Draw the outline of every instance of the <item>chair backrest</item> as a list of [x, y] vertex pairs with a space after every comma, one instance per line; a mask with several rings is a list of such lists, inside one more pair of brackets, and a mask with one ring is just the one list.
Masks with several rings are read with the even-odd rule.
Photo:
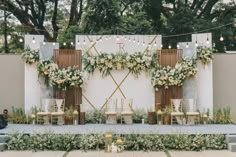
[[121, 112], [133, 112], [133, 99], [123, 99], [122, 97], [121, 102]]
[[193, 99], [186, 99], [187, 105], [186, 110], [187, 108], [187, 112], [196, 112], [197, 111], [196, 104], [195, 100]]
[[54, 110], [53, 108], [54, 112], [64, 112], [65, 104], [65, 99], [53, 99], [55, 100], [54, 105]]
[[173, 111], [176, 112], [182, 112], [182, 99], [171, 99], [171, 106]]
[[48, 98], [42, 98], [41, 101], [41, 111], [44, 112], [51, 112], [52, 103], [52, 99]]
[[107, 99], [106, 104], [106, 112], [117, 112], [117, 99]]

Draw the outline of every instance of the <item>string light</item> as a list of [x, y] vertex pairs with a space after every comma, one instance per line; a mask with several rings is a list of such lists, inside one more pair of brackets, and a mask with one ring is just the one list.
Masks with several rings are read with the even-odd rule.
[[163, 48], [163, 45], [161, 43], [161, 48]]
[[144, 40], [142, 45], [145, 46], [145, 43]]
[[74, 43], [73, 42], [70, 43], [73, 47]]
[[66, 42], [64, 42], [63, 45], [66, 46]]
[[54, 46], [57, 44], [54, 42], [51, 44]]
[[130, 36], [128, 41], [131, 42]]
[[224, 41], [224, 39], [222, 35], [221, 34], [220, 41]]
[[178, 43], [177, 46], [178, 49], [180, 47]]
[[80, 45], [80, 41], [78, 37], [77, 44]]
[[87, 44], [86, 43], [85, 40], [84, 38], [83, 45]]
[[134, 35], [133, 42], [133, 43], [137, 42], [135, 41], [135, 37]]
[[171, 45], [169, 44], [168, 48], [171, 49]]
[[33, 36], [32, 42], [33, 44], [36, 43], [35, 38]]
[[46, 43], [47, 42], [43, 41], [43, 45], [46, 45]]
[[151, 47], [151, 45], [152, 44], [148, 43], [148, 47]]

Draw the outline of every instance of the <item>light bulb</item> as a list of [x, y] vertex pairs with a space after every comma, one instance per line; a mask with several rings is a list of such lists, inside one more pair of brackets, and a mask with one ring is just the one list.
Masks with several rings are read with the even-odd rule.
[[116, 39], [118, 42], [120, 39], [118, 35]]
[[208, 37], [206, 43], [209, 44], [210, 43]]
[[224, 41], [224, 39], [222, 35], [220, 38], [220, 41]]
[[196, 40], [195, 45], [197, 48], [198, 46], [198, 44]]
[[99, 41], [102, 42], [102, 38], [101, 37]]
[[171, 45], [169, 44], [168, 48], [171, 49]]
[[74, 43], [73, 42], [70, 43], [73, 47]]
[[11, 35], [8, 35], [7, 38], [9, 40], [11, 40]]
[[80, 41], [78, 39], [77, 44], [80, 45]]
[[84, 39], [83, 44], [84, 46], [86, 43]]
[[151, 47], [151, 44], [149, 42], [148, 47]]
[[189, 48], [189, 46], [187, 42], [186, 44], [186, 48]]
[[129, 43], [131, 40], [129, 36], [129, 38]]
[[134, 38], [133, 41], [134, 44], [136, 42]]
[[154, 47], [157, 47], [157, 44], [155, 40]]
[[127, 37], [124, 37], [125, 41], [127, 40]]
[[56, 44], [55, 42], [52, 43], [54, 47]]
[[137, 41], [137, 44], [140, 45], [139, 41]]
[[20, 37], [19, 42], [21, 42], [22, 44], [23, 40], [22, 37], [21, 39]]
[[178, 43], [177, 46], [178, 49], [180, 47]]
[[163, 45], [161, 43], [161, 48], [163, 48]]
[[64, 42], [63, 45], [66, 46], [66, 42]]
[[33, 44], [36, 43], [35, 38], [33, 36], [32, 42]]
[[46, 45], [46, 43], [47, 42], [43, 41], [43, 45]]
[[145, 46], [145, 42], [144, 41], [142, 45]]

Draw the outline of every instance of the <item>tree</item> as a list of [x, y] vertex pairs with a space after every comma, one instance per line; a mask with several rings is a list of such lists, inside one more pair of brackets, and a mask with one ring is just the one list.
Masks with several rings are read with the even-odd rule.
[[[0, 0], [0, 8], [1, 10], [5, 10], [10, 13], [12, 13], [15, 18], [25, 27], [27, 27], [29, 32], [31, 33], [38, 34], [44, 34], [47, 40], [50, 41], [55, 41], [57, 38], [60, 27], [58, 25], [58, 12], [59, 12], [61, 8], [58, 8], [59, 2], [58, 0], [13, 0]], [[72, 25], [74, 25], [78, 23], [81, 18], [82, 14], [83, 0], [72, 0], [71, 5], [71, 9], [69, 15], [69, 19], [67, 27], [69, 28]], [[46, 28], [45, 26], [45, 22], [50, 22], [45, 20], [47, 16], [51, 17], [51, 26], [52, 30]], [[49, 15], [49, 13], [52, 13], [52, 15]]]

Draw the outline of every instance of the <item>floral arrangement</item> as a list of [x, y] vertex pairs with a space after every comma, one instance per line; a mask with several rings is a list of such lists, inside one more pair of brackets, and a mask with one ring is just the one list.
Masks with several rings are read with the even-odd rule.
[[119, 70], [123, 69], [128, 68], [131, 73], [136, 76], [138, 76], [141, 72], [142, 71], [149, 70], [154, 68], [157, 66], [156, 59], [157, 61], [156, 55], [152, 54], [144, 54], [144, 55], [139, 52], [133, 53], [135, 54], [130, 55], [127, 53], [119, 53], [115, 54], [111, 53], [112, 54], [105, 53], [95, 56], [91, 55], [88, 51], [83, 57], [84, 70], [88, 72], [89, 73], [93, 73], [95, 69], [98, 69], [102, 74], [102, 76], [107, 76], [113, 69]]
[[28, 64], [30, 64], [37, 63], [39, 60], [39, 51], [37, 50], [30, 50], [28, 47], [21, 56], [24, 61]]
[[45, 81], [44, 81], [47, 86], [49, 85], [49, 80], [50, 80], [49, 76], [50, 72], [54, 71], [54, 70], [58, 69], [58, 65], [54, 63], [51, 59], [46, 59], [44, 60], [40, 60], [37, 64], [38, 77], [40, 77], [40, 76], [44, 78]]
[[53, 62], [54, 61], [50, 59], [46, 59], [44, 60], [40, 60], [37, 64], [37, 69], [40, 77], [41, 76], [45, 76], [47, 77], [51, 71], [56, 70], [54, 69], [58, 69], [58, 65]]
[[184, 81], [187, 77], [190, 77], [195, 75], [197, 71], [196, 62], [196, 60], [194, 59], [183, 58], [182, 62], [177, 63], [174, 68], [169, 67], [171, 66], [161, 67], [157, 68], [152, 74], [152, 78], [151, 80], [154, 87], [157, 90], [162, 87], [168, 88], [171, 86], [182, 86]]
[[75, 67], [70, 67], [66, 69], [58, 69], [52, 70], [49, 74], [49, 84], [50, 86], [64, 90], [68, 89], [66, 88], [78, 87], [82, 85], [83, 84], [83, 80], [82, 73]]
[[214, 49], [207, 47], [198, 47], [197, 50], [197, 54], [198, 60], [199, 60], [204, 64], [208, 64], [213, 58], [213, 53]]

